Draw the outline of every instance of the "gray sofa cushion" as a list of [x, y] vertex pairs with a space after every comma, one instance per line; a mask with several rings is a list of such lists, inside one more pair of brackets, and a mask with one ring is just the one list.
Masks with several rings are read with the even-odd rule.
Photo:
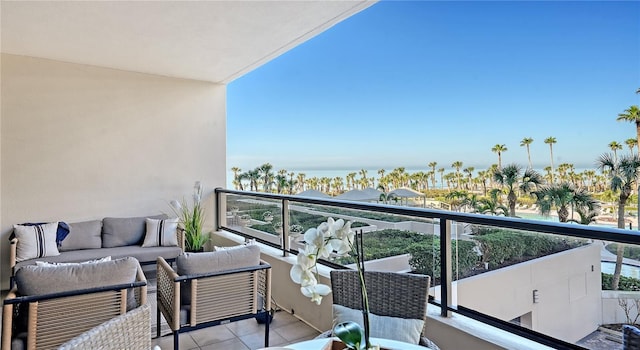
[[108, 248], [135, 245], [141, 245], [145, 234], [146, 226], [146, 218], [159, 219], [166, 219], [167, 215], [164, 214], [160, 215], [144, 217], [112, 218], [108, 217], [103, 219], [102, 239], [102, 248]]
[[[185, 253], [178, 256], [176, 261], [178, 275], [185, 275], [202, 274], [242, 268], [256, 266], [260, 264], [260, 248], [256, 245], [247, 245], [239, 248], [211, 252], [195, 253]], [[190, 280], [186, 283], [181, 284], [181, 304], [186, 305], [191, 304], [191, 289]]]
[[94, 220], [92, 221], [88, 221], [69, 224], [70, 231], [66, 238], [62, 242], [59, 248], [61, 252], [65, 251], [83, 249], [87, 249], [102, 248], [102, 240], [101, 236], [102, 230], [102, 221], [98, 220]]
[[39, 266], [31, 265], [22, 267], [16, 271], [15, 277], [19, 295], [41, 295], [67, 291], [84, 289], [135, 282], [139, 264], [135, 258], [128, 257], [126, 258], [93, 264], [64, 265], [54, 266]]

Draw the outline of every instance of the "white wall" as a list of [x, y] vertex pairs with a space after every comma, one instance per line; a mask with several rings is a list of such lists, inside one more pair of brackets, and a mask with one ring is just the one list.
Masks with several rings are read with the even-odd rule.
[[[461, 280], [457, 284], [457, 303], [481, 312], [507, 321], [531, 312], [532, 329], [539, 332], [570, 342], [575, 342], [597, 329], [602, 318], [600, 256], [601, 244], [591, 244], [586, 246], [551, 255]], [[533, 290], [538, 290], [539, 302], [533, 304]]]
[[[2, 54], [1, 79], [0, 203], [0, 239], [5, 243], [14, 223], [60, 220], [70, 222], [102, 218], [106, 216], [134, 216], [171, 212], [168, 203], [172, 198], [190, 197], [194, 180], [201, 180], [207, 193], [211, 193], [214, 187], [225, 187], [226, 133], [226, 87], [210, 83], [170, 78], [27, 57]], [[1, 243], [1, 274], [2, 288], [7, 288], [8, 274], [8, 244]], [[214, 212], [210, 205], [208, 215], [212, 222]]]

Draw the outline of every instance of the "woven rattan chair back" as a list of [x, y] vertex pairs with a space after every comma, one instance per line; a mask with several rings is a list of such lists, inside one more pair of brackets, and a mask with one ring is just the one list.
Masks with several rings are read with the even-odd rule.
[[148, 303], [137, 308], [122, 315], [112, 319], [82, 334], [63, 344], [58, 350], [83, 349], [119, 350], [122, 349], [151, 349], [151, 341], [150, 308]]
[[[425, 319], [426, 315], [427, 301], [430, 282], [430, 277], [426, 275], [421, 275], [385, 272], [373, 272], [367, 271], [364, 276], [369, 302], [370, 312], [378, 315], [414, 319]], [[362, 309], [360, 286], [360, 280], [358, 272], [353, 270], [333, 270], [331, 276], [333, 303], [354, 309]]]

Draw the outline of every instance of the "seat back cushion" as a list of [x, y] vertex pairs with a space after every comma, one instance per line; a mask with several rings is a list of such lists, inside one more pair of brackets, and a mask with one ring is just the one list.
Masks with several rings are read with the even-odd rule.
[[[371, 337], [383, 338], [400, 341], [413, 344], [418, 344], [424, 325], [424, 320], [420, 319], [408, 319], [395, 317], [383, 316], [370, 313], [369, 315], [370, 333]], [[355, 310], [334, 303], [333, 308], [334, 328], [336, 324], [349, 321], [357, 323], [362, 327], [364, 323], [362, 310]]]
[[69, 223], [70, 231], [66, 238], [61, 243], [59, 250], [62, 251], [102, 248], [102, 240], [101, 236], [102, 230], [102, 221], [98, 220], [94, 220], [92, 221]]
[[[247, 245], [240, 248], [220, 251], [197, 253], [184, 253], [176, 258], [177, 272], [180, 275], [189, 275], [210, 273], [256, 266], [260, 264], [260, 248], [256, 245]], [[184, 306], [191, 303], [191, 292], [190, 283], [183, 283], [181, 286], [181, 301]]]
[[58, 222], [53, 223], [30, 225], [14, 225], [14, 234], [18, 241], [16, 248], [16, 262], [37, 258], [60, 255], [57, 247], [56, 238], [56, 234], [58, 226]]
[[123, 259], [94, 263], [63, 265], [54, 265], [44, 266], [30, 265], [24, 266], [16, 271], [15, 278], [19, 295], [25, 296], [38, 295], [108, 286], [135, 282], [139, 264], [135, 258], [129, 257]]
[[159, 219], [166, 219], [167, 215], [163, 214], [161, 215], [142, 217], [117, 218], [109, 217], [103, 219], [102, 236], [102, 248], [109, 248], [133, 245], [141, 245], [143, 241], [146, 229], [146, 218]]

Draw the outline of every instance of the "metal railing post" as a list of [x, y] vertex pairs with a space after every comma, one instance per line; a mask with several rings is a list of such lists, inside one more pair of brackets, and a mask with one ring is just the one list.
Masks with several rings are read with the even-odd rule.
[[289, 200], [283, 198], [282, 203], [282, 241], [283, 257], [288, 256], [288, 252], [290, 248], [289, 245], [289, 228], [290, 224], [289, 211]]
[[452, 298], [452, 267], [451, 230], [452, 220], [440, 219], [440, 267], [441, 307], [441, 316], [446, 317], [451, 317], [451, 312], [449, 309]]

